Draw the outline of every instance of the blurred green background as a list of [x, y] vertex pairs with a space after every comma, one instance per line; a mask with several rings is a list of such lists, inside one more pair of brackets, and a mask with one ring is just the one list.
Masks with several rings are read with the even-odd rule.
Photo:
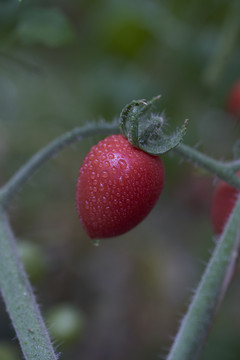
[[[61, 133], [90, 121], [104, 118], [108, 120], [118, 116], [124, 105], [134, 99], [149, 98], [162, 93], [158, 111], [165, 111], [171, 128], [181, 125], [187, 117], [190, 121], [185, 142], [219, 159], [231, 159], [233, 146], [240, 132], [238, 119], [226, 112], [226, 103], [229, 90], [240, 76], [240, 16], [239, 1], [217, 0], [138, 0], [97, 0], [50, 0], [34, 1], [0, 0], [0, 186], [35, 152]], [[163, 156], [166, 170], [166, 181], [163, 193], [155, 209], [140, 225], [128, 233], [117, 238], [102, 241], [99, 247], [94, 247], [84, 232], [78, 220], [75, 208], [75, 186], [79, 168], [86, 153], [100, 137], [92, 137], [67, 149], [43, 167], [20, 192], [10, 209], [11, 221], [17, 237], [21, 254], [57, 349], [62, 353], [61, 359], [103, 360], [158, 359], [166, 355], [184, 312], [214, 247], [213, 234], [209, 218], [209, 209], [216, 179], [171, 154]], [[240, 358], [239, 270], [219, 313], [200, 360], [234, 360]], [[18, 360], [22, 358], [14, 332], [1, 301], [0, 306], [0, 360]]]

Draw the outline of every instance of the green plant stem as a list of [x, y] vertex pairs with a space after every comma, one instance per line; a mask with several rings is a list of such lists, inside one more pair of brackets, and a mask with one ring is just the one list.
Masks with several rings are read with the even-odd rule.
[[46, 329], [33, 293], [25, 272], [23, 267], [19, 259], [16, 248], [16, 242], [10, 227], [7, 216], [0, 206], [0, 286], [2, 295], [20, 343], [24, 355], [26, 360], [56, 360], [57, 356], [54, 352], [48, 333]]
[[215, 160], [208, 156], [188, 146], [183, 144], [179, 144], [174, 150], [176, 154], [177, 153], [194, 164], [200, 166], [214, 175], [218, 176], [220, 178], [236, 188], [240, 188], [240, 181], [239, 177], [235, 174], [236, 169], [233, 163], [228, 163], [230, 164]]
[[169, 354], [166, 360], [191, 360], [196, 359], [201, 349], [210, 327], [212, 320], [220, 301], [223, 297], [223, 295], [227, 288], [227, 285], [233, 273], [240, 243], [240, 225], [239, 221], [240, 215], [240, 195], [234, 209], [218, 242], [190, 305], [187, 313], [183, 319], [179, 330]]
[[235, 172], [239, 170], [240, 170], [240, 160], [238, 159], [239, 160], [234, 160], [229, 162], [226, 164], [231, 170]]
[[[14, 196], [28, 179], [46, 162], [57, 155], [62, 150], [69, 145], [86, 137], [103, 133], [110, 134], [119, 132], [118, 122], [107, 123], [105, 122], [99, 122], [88, 124], [82, 127], [78, 127], [64, 134], [53, 141], [43, 148], [30, 158], [30, 160], [17, 171], [13, 176], [0, 190], [0, 204], [6, 207]], [[195, 164], [204, 168], [213, 174], [224, 180], [235, 187], [240, 188], [240, 180], [235, 173], [236, 169], [238, 169], [238, 163], [234, 162], [228, 164], [220, 161], [215, 160], [204, 154], [184, 144], [180, 144], [173, 150], [177, 153]]]
[[91, 123], [86, 125], [82, 127], [78, 127], [64, 134], [53, 141], [43, 148], [30, 158], [30, 160], [17, 171], [14, 175], [0, 190], [0, 204], [6, 207], [15, 194], [17, 193], [22, 186], [39, 168], [43, 164], [50, 159], [54, 157], [62, 150], [69, 145], [84, 138], [89, 136], [103, 133], [110, 134], [114, 132], [118, 132], [118, 126], [116, 122], [109, 123], [103, 122], [96, 123]]

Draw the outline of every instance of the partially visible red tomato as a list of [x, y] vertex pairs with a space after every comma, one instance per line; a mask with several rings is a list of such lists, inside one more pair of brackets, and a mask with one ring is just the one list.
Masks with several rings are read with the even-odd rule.
[[[215, 234], [221, 234], [235, 204], [237, 197], [239, 193], [239, 190], [223, 181], [220, 181], [217, 187], [213, 196], [211, 210], [211, 219], [213, 227]], [[238, 176], [240, 176], [240, 172], [238, 172]]]
[[91, 238], [96, 239], [112, 237], [125, 233], [141, 222], [149, 213], [157, 201], [161, 193], [163, 187], [165, 174], [163, 162], [159, 157], [150, 155], [145, 152], [134, 147], [130, 144], [126, 138], [121, 135], [113, 135], [107, 137], [92, 148], [85, 158], [80, 170], [77, 183], [76, 201], [79, 217], [86, 231]]
[[231, 114], [235, 116], [240, 118], [240, 80], [238, 80], [234, 85], [230, 91], [227, 102], [227, 111]]

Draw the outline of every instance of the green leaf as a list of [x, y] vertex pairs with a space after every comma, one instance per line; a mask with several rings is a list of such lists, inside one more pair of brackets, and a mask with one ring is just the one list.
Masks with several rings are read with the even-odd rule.
[[45, 8], [35, 7], [24, 11], [20, 16], [18, 24], [16, 28], [16, 32], [19, 39], [22, 43], [29, 45], [40, 44], [51, 47], [58, 47], [69, 43], [74, 40], [75, 34], [71, 23], [65, 15], [57, 8]]

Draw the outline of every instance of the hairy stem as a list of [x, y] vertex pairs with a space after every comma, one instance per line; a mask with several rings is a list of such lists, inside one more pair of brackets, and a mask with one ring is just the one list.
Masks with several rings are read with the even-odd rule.
[[7, 216], [0, 206], [0, 286], [2, 295], [20, 343], [24, 355], [26, 360], [56, 360], [57, 356], [54, 352], [48, 333], [46, 329], [33, 293], [25, 272], [17, 254], [16, 243], [15, 239], [10, 227]]
[[[58, 154], [62, 150], [69, 145], [84, 138], [92, 135], [104, 133], [106, 134], [110, 134], [119, 132], [119, 128], [117, 122], [108, 123], [104, 122], [94, 123], [88, 124], [82, 127], [78, 127], [64, 134], [47, 145], [30, 158], [28, 162], [19, 169], [13, 176], [0, 190], [0, 204], [6, 207], [14, 196], [28, 179], [47, 161]], [[238, 164], [225, 163], [215, 160], [208, 156], [184, 144], [180, 144], [173, 150], [178, 154], [197, 165], [202, 167], [235, 187], [240, 188], [240, 180], [235, 173]]]
[[207, 335], [214, 315], [227, 288], [226, 282], [230, 280], [235, 268], [235, 264], [240, 244], [240, 226], [239, 222], [240, 214], [240, 195], [234, 209], [218, 242], [197, 289], [190, 305], [187, 313], [183, 319], [179, 330], [169, 354], [166, 360], [191, 360], [196, 359]]
[[225, 163], [214, 159], [188, 146], [183, 144], [179, 144], [174, 150], [174, 151], [194, 164], [200, 166], [214, 175], [218, 176], [220, 178], [236, 188], [240, 188], [240, 181], [239, 177], [235, 174], [235, 167], [232, 163], [230, 167], [227, 162]]
[[88, 124], [82, 127], [78, 127], [64, 134], [53, 141], [43, 148], [30, 158], [28, 162], [20, 168], [6, 184], [0, 190], [0, 202], [3, 206], [7, 206], [11, 199], [22, 186], [38, 169], [42, 165], [47, 161], [58, 154], [62, 150], [69, 145], [86, 137], [97, 134], [105, 133], [110, 134], [119, 131], [116, 123], [97, 122], [99, 123], [94, 123]]

